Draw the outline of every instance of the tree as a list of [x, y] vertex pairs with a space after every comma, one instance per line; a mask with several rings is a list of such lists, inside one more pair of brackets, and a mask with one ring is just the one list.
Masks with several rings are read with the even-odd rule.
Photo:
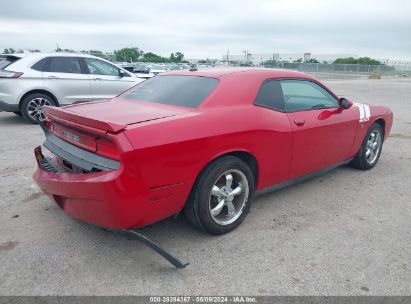
[[269, 60], [261, 62], [261, 65], [266, 66], [276, 66], [278, 65], [278, 61], [274, 60]]
[[184, 58], [184, 54], [180, 52], [176, 52], [175, 55], [176, 60], [178, 60], [175, 62], [182, 62]]
[[183, 62], [184, 54], [180, 52], [175, 52], [177, 53], [171, 53], [170, 58], [170, 62], [180, 63]]
[[352, 64], [371, 65], [382, 65], [382, 63], [380, 61], [366, 57], [361, 57], [357, 59], [352, 57], [348, 57], [346, 58], [338, 58], [333, 62], [336, 64]]
[[172, 60], [169, 58], [163, 57], [159, 55], [155, 54], [151, 52], [146, 52], [148, 53], [144, 53], [143, 58], [144, 61], [146, 62], [163, 63], [169, 62]]
[[312, 58], [307, 61], [305, 62], [310, 63], [319, 63], [319, 61], [317, 59], [313, 58]]
[[5, 48], [3, 53], [6, 54], [14, 54], [16, 52], [15, 49], [11, 48]]
[[136, 47], [131, 47], [127, 48], [124, 48], [119, 50], [115, 50], [114, 52], [117, 61], [130, 62], [135, 62], [139, 60], [139, 57], [143, 55], [144, 53], [143, 51]]

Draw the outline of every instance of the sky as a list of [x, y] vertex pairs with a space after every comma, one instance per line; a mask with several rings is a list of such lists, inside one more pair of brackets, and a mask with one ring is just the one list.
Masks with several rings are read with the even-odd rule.
[[56, 43], [63, 49], [85, 50], [96, 49], [109, 52], [125, 47], [137, 47], [146, 52], [150, 51], [165, 56], [177, 51], [183, 52], [186, 58], [221, 58], [229, 49], [230, 54], [241, 54], [243, 50], [253, 53], [299, 53], [310, 52], [314, 54], [351, 54], [376, 58], [402, 59], [411, 60], [411, 0], [342, 0], [338, 1], [330, 0], [251, 0], [247, 1], [221, 0], [144, 0], [63, 0], [12, 0], [0, 5], [0, 50], [10, 47], [17, 49], [39, 49], [43, 51], [53, 51], [56, 47]]

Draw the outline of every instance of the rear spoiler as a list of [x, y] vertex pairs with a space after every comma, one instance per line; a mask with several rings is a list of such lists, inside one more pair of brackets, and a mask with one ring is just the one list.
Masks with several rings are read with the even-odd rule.
[[45, 106], [44, 108], [44, 112], [47, 117], [58, 122], [64, 123], [65, 121], [69, 123], [74, 123], [79, 125], [86, 126], [103, 131], [107, 131], [109, 132], [116, 133], [126, 128], [127, 125], [123, 124], [120, 124], [108, 121], [103, 121], [92, 118], [82, 115], [81, 116], [64, 109], [55, 107]]

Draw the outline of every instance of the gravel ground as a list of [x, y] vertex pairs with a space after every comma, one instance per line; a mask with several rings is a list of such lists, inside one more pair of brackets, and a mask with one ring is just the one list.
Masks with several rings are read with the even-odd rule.
[[29, 125], [12, 113], [0, 113], [0, 295], [216, 295], [239, 294], [262, 295], [411, 295], [411, 80], [388, 78], [380, 80], [356, 79], [336, 80], [327, 79], [326, 83], [339, 94], [360, 102], [388, 105], [394, 112], [395, 121], [391, 136], [386, 141], [379, 164], [373, 170], [365, 172], [346, 167], [341, 167], [327, 174], [270, 194], [258, 197], [245, 222], [235, 232], [219, 237], [208, 236], [192, 229], [184, 218], [166, 220], [144, 229], [144, 233], [190, 264], [185, 270], [177, 270], [142, 244], [70, 218], [44, 196], [31, 179], [35, 166], [32, 149], [44, 140], [40, 127]]

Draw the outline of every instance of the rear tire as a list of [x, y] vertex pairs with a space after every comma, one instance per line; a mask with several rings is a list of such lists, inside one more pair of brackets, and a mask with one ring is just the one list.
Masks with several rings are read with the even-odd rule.
[[193, 188], [184, 210], [187, 218], [192, 225], [210, 234], [217, 235], [228, 233], [240, 225], [248, 213], [251, 206], [255, 189], [253, 173], [247, 164], [237, 157], [229, 156], [224, 156], [212, 163], [201, 172]]
[[48, 95], [40, 93], [35, 93], [29, 95], [25, 97], [21, 105], [21, 112], [23, 117], [29, 122], [33, 124], [38, 124], [44, 120], [45, 118], [43, 111], [43, 107], [46, 105], [49, 106], [56, 106], [56, 102]]
[[351, 163], [354, 167], [363, 170], [368, 170], [374, 167], [377, 163], [381, 154], [384, 137], [383, 129], [380, 124], [374, 123], [369, 129], [364, 139], [360, 149], [356, 156]]

